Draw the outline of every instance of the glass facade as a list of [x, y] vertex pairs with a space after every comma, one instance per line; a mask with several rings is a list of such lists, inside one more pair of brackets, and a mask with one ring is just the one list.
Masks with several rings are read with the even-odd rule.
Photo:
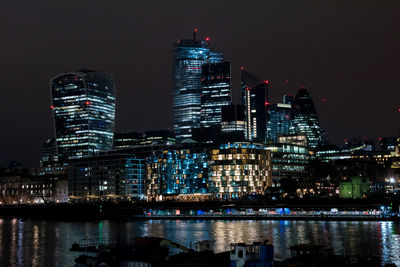
[[113, 139], [115, 112], [115, 85], [112, 75], [104, 72], [87, 70], [61, 74], [51, 79], [51, 84], [52, 106], [55, 129], [58, 156], [61, 161], [95, 154], [100, 151], [112, 149], [113, 143]]
[[146, 195], [145, 184], [145, 159], [137, 158], [129, 154], [104, 154], [71, 160], [68, 173], [69, 187], [69, 193], [71, 201], [78, 201], [82, 200], [87, 201], [99, 199], [101, 200], [110, 199], [145, 199]]
[[248, 141], [265, 142], [267, 137], [267, 123], [268, 87], [268, 81], [263, 81], [257, 77], [242, 69], [241, 76], [241, 102], [245, 109], [246, 126], [245, 137]]
[[201, 96], [202, 65], [206, 63], [217, 63], [222, 61], [222, 53], [218, 53], [214, 52], [209, 48], [209, 44], [207, 40], [202, 40], [198, 41], [194, 40], [184, 40], [179, 41], [174, 45], [173, 54], [173, 127], [178, 141], [183, 139], [192, 137], [192, 128], [200, 126]]
[[142, 133], [132, 132], [124, 132], [122, 133], [115, 133], [114, 136], [114, 149], [122, 149], [131, 148], [139, 145], [143, 138], [143, 134]]
[[174, 149], [155, 152], [153, 154], [148, 160], [147, 169], [147, 194], [149, 199], [157, 197], [161, 195], [184, 194], [207, 193], [208, 173], [208, 156], [207, 149], [197, 148], [195, 149]]
[[230, 62], [223, 62], [219, 63], [213, 63], [203, 64], [202, 68], [201, 91], [201, 121], [200, 123], [201, 127], [220, 126], [221, 124], [221, 109], [223, 106], [230, 105], [232, 101], [231, 66]]
[[222, 107], [222, 113], [221, 134], [223, 135], [229, 140], [244, 141], [244, 135], [246, 127], [244, 112], [244, 107], [241, 105], [229, 105]]
[[290, 179], [299, 180], [297, 179], [308, 177], [308, 166], [310, 158], [309, 152], [307, 148], [305, 147], [289, 144], [274, 144], [266, 147], [267, 150], [271, 151], [272, 169], [272, 187], [280, 187], [282, 179]]
[[210, 170], [209, 192], [213, 194], [218, 198], [223, 199], [235, 199], [248, 194], [263, 194], [269, 185], [271, 187], [271, 172], [270, 152], [264, 149], [264, 145], [244, 142], [240, 143], [235, 143], [223, 144], [217, 149], [212, 149], [211, 153]]
[[275, 104], [269, 105], [268, 110], [268, 121], [267, 126], [268, 142], [275, 143], [277, 142], [280, 135], [288, 135], [291, 123], [292, 110], [290, 104], [277, 103]]
[[291, 134], [305, 134], [307, 137], [308, 146], [311, 148], [315, 148], [322, 144], [322, 131], [319, 125], [319, 121], [315, 107], [311, 97], [304, 86], [301, 87], [296, 96], [293, 105], [293, 123], [290, 130]]

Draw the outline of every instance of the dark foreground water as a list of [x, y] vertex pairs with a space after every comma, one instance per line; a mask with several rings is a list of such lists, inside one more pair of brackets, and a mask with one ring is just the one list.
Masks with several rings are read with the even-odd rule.
[[137, 236], [157, 236], [166, 238], [189, 247], [191, 242], [202, 240], [215, 240], [215, 250], [219, 252], [229, 249], [229, 243], [261, 241], [267, 239], [274, 244], [277, 260], [289, 257], [289, 246], [300, 243], [320, 244], [332, 249], [335, 254], [344, 255], [380, 255], [383, 263], [391, 262], [400, 267], [400, 224], [396, 222], [364, 222], [360, 221], [352, 222], [324, 221], [196, 221], [163, 220], [118, 222], [109, 221], [89, 222], [22, 221], [17, 219], [0, 219], [0, 266], [73, 266], [74, 260], [80, 253], [69, 251], [72, 243], [84, 237], [98, 237], [107, 240], [118, 240], [122, 242], [128, 242]]

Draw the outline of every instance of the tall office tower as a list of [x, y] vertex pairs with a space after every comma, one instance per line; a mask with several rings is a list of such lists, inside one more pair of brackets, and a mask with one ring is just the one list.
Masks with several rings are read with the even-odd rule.
[[245, 138], [250, 141], [262, 142], [266, 142], [267, 120], [267, 115], [268, 95], [268, 81], [264, 81], [252, 74], [246, 71], [242, 67], [241, 78], [241, 98], [242, 104], [245, 108], [246, 129], [245, 134]]
[[60, 161], [96, 154], [100, 151], [112, 149], [113, 143], [113, 139], [115, 112], [115, 85], [114, 80], [111, 74], [99, 71], [91, 70], [81, 70], [76, 72], [70, 72], [61, 74], [52, 78], [50, 82], [52, 101], [52, 106], [57, 146], [57, 151]]
[[221, 110], [222, 106], [230, 105], [232, 102], [231, 63], [230, 62], [222, 62], [218, 63], [208, 63], [202, 65], [201, 94], [201, 117], [200, 126], [202, 127], [221, 126]]
[[278, 104], [273, 104], [269, 106], [268, 111], [268, 121], [267, 126], [268, 142], [275, 143], [278, 141], [278, 137], [282, 135], [288, 135], [291, 124], [292, 108], [291, 104], [277, 103]]
[[294, 100], [294, 95], [292, 94], [287, 94], [283, 95], [283, 103], [286, 104], [293, 104]]
[[305, 134], [307, 137], [308, 146], [311, 148], [315, 148], [322, 143], [322, 131], [319, 125], [319, 121], [315, 107], [311, 97], [307, 91], [305, 86], [301, 86], [294, 100], [293, 107], [293, 121], [290, 131], [293, 134]]
[[197, 30], [195, 30], [193, 40], [184, 39], [177, 41], [174, 46], [173, 53], [173, 122], [173, 127], [178, 141], [192, 137], [192, 129], [200, 125], [201, 97], [201, 89], [202, 65], [206, 63], [217, 63], [222, 61], [223, 54], [215, 52], [209, 47], [209, 40], [208, 36], [205, 40], [196, 40], [196, 36]]
[[244, 141], [245, 125], [244, 107], [241, 105], [237, 105], [231, 104], [233, 105], [223, 106], [222, 109], [222, 114], [221, 133], [226, 141]]

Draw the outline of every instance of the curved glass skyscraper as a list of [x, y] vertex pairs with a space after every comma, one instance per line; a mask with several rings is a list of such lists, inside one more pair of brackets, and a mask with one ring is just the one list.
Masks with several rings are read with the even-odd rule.
[[57, 152], [60, 160], [64, 161], [68, 159], [77, 158], [84, 156], [96, 154], [100, 151], [112, 149], [113, 143], [113, 139], [115, 112], [115, 85], [114, 80], [111, 74], [99, 71], [91, 70], [83, 70], [75, 72], [63, 73], [51, 79], [50, 83], [52, 100], [52, 106], [57, 146]]
[[294, 100], [293, 107], [293, 121], [291, 129], [291, 134], [299, 134], [304, 133], [307, 137], [307, 141], [310, 148], [315, 148], [322, 143], [322, 131], [319, 125], [319, 121], [315, 107], [311, 97], [307, 91], [305, 86], [301, 86]]
[[173, 54], [173, 124], [174, 132], [175, 130], [177, 140], [180, 140], [192, 137], [192, 129], [200, 125], [201, 103], [201, 89], [202, 65], [206, 63], [217, 63], [222, 61], [222, 53], [213, 52], [209, 47], [209, 39], [197, 41], [194, 36], [193, 40], [188, 40], [186, 39], [180, 40], [174, 45]]

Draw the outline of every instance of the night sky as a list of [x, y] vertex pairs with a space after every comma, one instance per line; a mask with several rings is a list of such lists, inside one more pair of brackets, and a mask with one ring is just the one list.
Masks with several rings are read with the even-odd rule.
[[[117, 91], [116, 131], [140, 131], [172, 128], [172, 46], [177, 39], [191, 38], [193, 28], [199, 28], [199, 37], [211, 37], [211, 46], [215, 49], [224, 52], [226, 60], [231, 61], [233, 69], [234, 101], [239, 102], [240, 66], [270, 82], [270, 94], [272, 102], [280, 101], [283, 93], [296, 93], [300, 85], [306, 85], [314, 101], [319, 114], [321, 125], [327, 132], [327, 138], [336, 144], [341, 144], [345, 138], [354, 137], [376, 138], [380, 136], [395, 136], [400, 128], [400, 113], [395, 111], [400, 107], [399, 73], [400, 65], [400, 1], [225, 1], [198, 1], [46, 0], [2, 0], [0, 7], [0, 65], [1, 84], [0, 113], [1, 129], [0, 165], [5, 165], [12, 160], [20, 161], [26, 166], [38, 166], [41, 144], [54, 133], [50, 105], [49, 78], [63, 72], [85, 68], [94, 68], [112, 73], [116, 81]], [[288, 80], [288, 91], [282, 87], [284, 80]], [[321, 97], [328, 99], [323, 107]]]

